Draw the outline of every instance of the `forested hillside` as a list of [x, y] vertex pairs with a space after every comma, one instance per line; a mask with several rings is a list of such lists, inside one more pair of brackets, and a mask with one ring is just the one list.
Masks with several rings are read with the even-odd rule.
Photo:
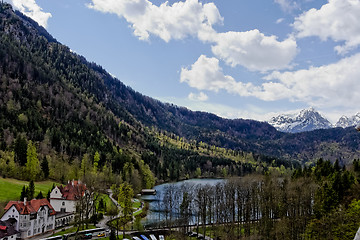
[[48, 33], [34, 21], [13, 10], [9, 4], [1, 4], [0, 11], [0, 140], [3, 175], [31, 177], [17, 173], [26, 171], [28, 146], [34, 145], [41, 161], [48, 162], [51, 169], [61, 166], [62, 171], [50, 171], [50, 178], [67, 179], [77, 178], [79, 173], [74, 166], [79, 167], [84, 160], [89, 166], [97, 162], [99, 169], [106, 167], [123, 179], [141, 179], [141, 183], [137, 183], [138, 187], [152, 185], [155, 178], [162, 180], [172, 180], [200, 175], [208, 176], [240, 175], [254, 171], [265, 171], [271, 167], [292, 167], [300, 162], [314, 161], [321, 157], [332, 160], [339, 159], [345, 163], [359, 156], [360, 136], [354, 129], [335, 129], [314, 131], [309, 133], [291, 134], [280, 133], [268, 124], [256, 121], [239, 119], [234, 120], [224, 119], [209, 113], [195, 112], [169, 104], [165, 104], [136, 92], [108, 74], [103, 68], [94, 63], [87, 62], [85, 58], [74, 53], [67, 47], [59, 43]]
[[[244, 151], [240, 147], [232, 149], [222, 148], [222, 139], [231, 139], [235, 143], [239, 136], [228, 135], [216, 129], [215, 121], [225, 121], [211, 114], [195, 113], [184, 109], [166, 105], [137, 93], [113, 78], [100, 67], [71, 52], [69, 48], [60, 44], [33, 21], [19, 13], [14, 13], [9, 4], [2, 4], [0, 10], [0, 72], [1, 76], [0, 111], [1, 174], [5, 176], [14, 176], [27, 179], [51, 178], [61, 180], [78, 178], [87, 169], [104, 169], [104, 176], [111, 177], [109, 172], [122, 179], [133, 183], [136, 189], [153, 186], [155, 180], [173, 180], [201, 175], [208, 176], [240, 175], [270, 167], [292, 167], [296, 162], [282, 161], [278, 159]], [[225, 120], [231, 123], [227, 128], [242, 126], [241, 132], [248, 138], [264, 135], [256, 133], [259, 129], [250, 126], [262, 126], [262, 123], [241, 120], [235, 121]], [[195, 125], [185, 124], [179, 128], [180, 122], [187, 122], [192, 119], [212, 127], [205, 131]], [[29, 171], [30, 153], [42, 163], [32, 163], [38, 169]], [[184, 136], [200, 136], [208, 132], [210, 138], [203, 141], [194, 137], [184, 138]], [[182, 120], [177, 112], [173, 114], [170, 110], [186, 113], [189, 120]], [[51, 168], [46, 175], [41, 167], [47, 165]], [[266, 124], [267, 131], [276, 133], [273, 128]], [[251, 130], [252, 135], [246, 135]]]

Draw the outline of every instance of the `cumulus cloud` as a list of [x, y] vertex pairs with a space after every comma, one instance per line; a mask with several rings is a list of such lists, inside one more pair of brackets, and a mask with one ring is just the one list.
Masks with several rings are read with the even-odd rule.
[[214, 3], [209, 3], [203, 4], [195, 0], [187, 0], [184, 2], [175, 2], [172, 6], [167, 2], [157, 6], [146, 0], [124, 0], [120, 1], [106, 0], [92, 0], [92, 4], [88, 4], [88, 7], [105, 13], [112, 13], [124, 18], [129, 22], [134, 30], [134, 34], [142, 40], [148, 40], [151, 33], [167, 42], [173, 39], [182, 39], [189, 36], [193, 36], [197, 37], [200, 34], [207, 35], [208, 31], [213, 32], [212, 26], [223, 21], [217, 8]]
[[182, 68], [180, 78], [180, 82], [185, 82], [191, 87], [195, 88], [199, 90], [207, 90], [217, 92], [223, 89], [231, 93], [236, 93], [242, 96], [249, 96], [251, 92], [255, 90], [253, 85], [250, 83], [246, 83], [236, 82], [234, 78], [228, 75], [224, 74], [222, 69], [219, 65], [219, 60], [215, 58], [209, 58], [204, 55], [201, 55], [196, 62], [192, 65], [190, 69], [186, 68]]
[[229, 65], [233, 67], [239, 65], [243, 66], [252, 71], [261, 71], [276, 70], [288, 68], [290, 63], [297, 54], [297, 45], [295, 39], [289, 38], [283, 41], [278, 41], [276, 36], [266, 36], [258, 30], [256, 29], [251, 31], [241, 32], [234, 32], [218, 33], [213, 41], [217, 42], [212, 47], [212, 51], [215, 55], [217, 57], [225, 61]]
[[287, 98], [296, 101], [302, 101], [317, 107], [330, 107], [356, 105], [360, 100], [360, 95], [359, 86], [360, 68], [358, 67], [360, 63], [360, 53], [353, 56], [345, 58], [335, 63], [319, 67], [311, 67], [308, 69], [291, 72], [274, 72], [264, 78], [271, 82], [264, 83], [262, 92], [257, 93], [258, 98], [276, 100]]
[[208, 96], [205, 93], [201, 92], [199, 94], [191, 93], [188, 95], [188, 99], [194, 101], [206, 101], [208, 100]]
[[310, 9], [309, 11], [305, 12], [295, 19], [293, 26], [297, 32], [297, 36], [300, 38], [312, 36], [316, 36], [323, 40], [331, 39], [337, 42], [345, 42], [344, 45], [338, 45], [335, 49], [339, 54], [343, 54], [356, 47], [360, 44], [360, 21], [358, 21], [360, 14], [360, 0], [329, 0], [327, 4], [323, 5], [319, 10], [315, 9]]
[[181, 82], [186, 82], [189, 86], [201, 90], [216, 91], [224, 90], [230, 93], [248, 97], [250, 96], [267, 101], [273, 101], [285, 99], [292, 101], [297, 101], [304, 102], [312, 106], [325, 108], [345, 106], [353, 104], [356, 105], [360, 100], [360, 91], [355, 90], [359, 89], [360, 67], [360, 53], [353, 56], [345, 58], [335, 63], [319, 67], [311, 67], [307, 69], [283, 72], [276, 71], [264, 77], [265, 82], [257, 86], [251, 83], [245, 83], [237, 81], [232, 77], [224, 74], [219, 64], [219, 60], [215, 58], [209, 58], [203, 55], [189, 68], [182, 68], [181, 75]]
[[[218, 33], [213, 29], [213, 25], [218, 24], [222, 24], [223, 19], [214, 3], [208, 3], [204, 4], [196, 0], [186, 0], [183, 2], [176, 2], [171, 5], [167, 2], [157, 6], [152, 3], [148, 0], [124, 0], [120, 1], [106, 0], [90, 0], [93, 2], [87, 5], [89, 8], [103, 12], [115, 14], [126, 19], [134, 30], [134, 34], [141, 40], [148, 40], [151, 35], [157, 36], [167, 42], [173, 39], [178, 40], [191, 36], [197, 38], [205, 43], [213, 44], [212, 50], [216, 57], [221, 59], [231, 66], [241, 65], [251, 70], [261, 71], [276, 70], [288, 68], [290, 63], [297, 53], [297, 46], [295, 40], [289, 38], [283, 41], [278, 41], [275, 36], [266, 36], [256, 29], [251, 31], [243, 32], [236, 32]], [[275, 60], [273, 56], [277, 56]]]
[[37, 23], [45, 28], [47, 27], [47, 23], [49, 18], [52, 17], [52, 13], [44, 12], [42, 8], [34, 1], [36, 0], [12, 0], [12, 3], [14, 7], [27, 16], [31, 18], [37, 22]]

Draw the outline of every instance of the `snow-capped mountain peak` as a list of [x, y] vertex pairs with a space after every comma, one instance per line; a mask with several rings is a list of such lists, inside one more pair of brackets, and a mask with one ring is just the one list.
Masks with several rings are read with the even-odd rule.
[[358, 113], [353, 116], [349, 117], [346, 116], [342, 116], [335, 125], [335, 127], [340, 127], [344, 128], [349, 127], [353, 127], [359, 125], [360, 121], [360, 113]]
[[294, 114], [282, 114], [273, 118], [268, 122], [280, 131], [293, 133], [306, 131], [310, 131], [318, 129], [324, 129], [331, 128], [332, 124], [318, 112], [314, 108], [305, 109], [300, 111], [300, 113]]

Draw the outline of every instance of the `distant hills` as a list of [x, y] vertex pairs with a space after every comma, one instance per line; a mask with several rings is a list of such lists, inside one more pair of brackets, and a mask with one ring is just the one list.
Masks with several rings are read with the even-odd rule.
[[[18, 12], [14, 13], [9, 4], [0, 4], [0, 150], [9, 150], [13, 148], [14, 142], [18, 135], [25, 135], [27, 139], [37, 143], [42, 155], [54, 152], [65, 155], [72, 159], [80, 158], [86, 152], [101, 152], [100, 163], [111, 162], [114, 169], [120, 170], [130, 158], [142, 159], [149, 165], [156, 176], [175, 174], [174, 176], [184, 175], [188, 168], [195, 170], [197, 166], [213, 169], [223, 167], [226, 161], [252, 162], [256, 166], [263, 162], [289, 164], [294, 160], [302, 162], [314, 161], [321, 157], [331, 160], [340, 159], [345, 163], [360, 157], [360, 136], [354, 128], [332, 128], [313, 131], [300, 132], [309, 127], [295, 123], [299, 133], [293, 134], [281, 132], [266, 122], [243, 119], [225, 119], [209, 113], [192, 111], [188, 109], [159, 101], [135, 91], [112, 76], [97, 64], [88, 62], [84, 57], [71, 52], [69, 48], [61, 44], [35, 22]], [[319, 114], [304, 111], [300, 116], [309, 118], [310, 125], [327, 127], [326, 122]], [[134, 163], [135, 168], [140, 166], [140, 160]], [[281, 120], [290, 122], [289, 117], [285, 117]], [[122, 153], [120, 158], [114, 149]], [[237, 168], [233, 166], [232, 171], [237, 172]]]
[[310, 131], [321, 129], [326, 129], [338, 127], [345, 128], [358, 126], [360, 122], [360, 113], [350, 117], [342, 116], [336, 124], [332, 124], [324, 117], [317, 111], [313, 108], [308, 108], [310, 109], [305, 109], [300, 111], [300, 113], [290, 114], [281, 114], [275, 117], [271, 118], [268, 122], [278, 130], [282, 132], [295, 133]]

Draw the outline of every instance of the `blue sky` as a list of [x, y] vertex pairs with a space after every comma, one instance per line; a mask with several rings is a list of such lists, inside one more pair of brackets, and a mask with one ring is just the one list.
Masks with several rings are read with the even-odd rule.
[[260, 120], [267, 120], [279, 113], [290, 112], [305, 108], [313, 107], [333, 122], [343, 115], [352, 115], [359, 111], [360, 93], [359, 83], [360, 75], [360, 20], [360, 0], [215, 0], [211, 1], [191, 0], [174, 1], [150, 0], [7, 0], [17, 9], [36, 20], [50, 32], [56, 39], [87, 59], [103, 66], [106, 70], [137, 91], [165, 102], [169, 102], [195, 110], [208, 111], [227, 118], [248, 118]]

